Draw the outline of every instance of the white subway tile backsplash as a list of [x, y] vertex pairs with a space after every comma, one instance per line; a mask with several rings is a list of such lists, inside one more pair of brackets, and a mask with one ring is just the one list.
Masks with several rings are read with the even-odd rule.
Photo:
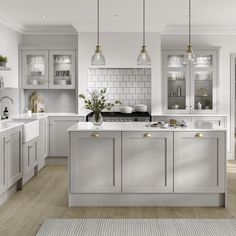
[[129, 88], [133, 87], [133, 83], [131, 82], [127, 82], [126, 84], [128, 88]]
[[139, 94], [140, 92], [141, 94], [141, 88], [137, 88], [136, 86], [135, 91], [135, 93]]
[[143, 94], [139, 93], [138, 95], [138, 99], [142, 99], [141, 100], [145, 98], [145, 94]]
[[116, 68], [114, 69], [110, 68], [108, 69], [104, 68], [96, 69], [93, 68], [88, 70], [88, 88], [90, 91], [95, 89], [99, 90], [103, 88], [107, 88], [107, 97], [109, 101], [114, 101], [118, 99], [122, 101], [123, 104], [133, 106], [141, 103], [146, 104], [150, 109], [151, 101], [151, 69], [136, 68], [132, 69], [130, 68], [126, 69], [124, 68], [120, 69]]
[[141, 88], [141, 92], [145, 94], [146, 93], [148, 93], [148, 88]]
[[144, 82], [139, 82], [138, 85], [139, 88], [143, 88], [144, 86]]
[[125, 93], [129, 93], [130, 91], [131, 90], [127, 87], [125, 88], [123, 88], [123, 92]]

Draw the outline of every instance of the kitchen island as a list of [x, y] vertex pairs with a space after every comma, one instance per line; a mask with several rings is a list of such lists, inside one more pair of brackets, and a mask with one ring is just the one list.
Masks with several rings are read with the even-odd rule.
[[79, 122], [68, 130], [69, 134], [69, 206], [221, 206], [226, 207], [226, 129], [212, 126], [194, 127], [194, 125], [190, 125], [186, 128], [159, 128], [147, 127], [147, 123], [131, 122], [124, 123], [118, 122], [103, 123], [101, 127], [94, 127], [92, 123], [88, 122]]

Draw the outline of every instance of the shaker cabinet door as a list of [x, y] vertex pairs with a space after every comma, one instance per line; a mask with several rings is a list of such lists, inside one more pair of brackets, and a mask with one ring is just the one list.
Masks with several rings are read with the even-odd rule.
[[22, 170], [21, 151], [21, 128], [16, 128], [9, 131], [8, 132], [7, 151], [8, 155], [7, 160], [8, 183], [8, 187], [9, 187], [16, 183], [22, 176]]
[[68, 129], [79, 121], [80, 120], [76, 117], [50, 117], [49, 128], [49, 144], [50, 142], [49, 149], [49, 156], [54, 157], [60, 157], [60, 156], [64, 157], [68, 156]]
[[24, 145], [23, 156], [23, 175], [26, 176], [26, 174], [34, 168], [37, 164], [38, 163], [37, 158], [37, 139], [33, 140]]
[[121, 192], [121, 132], [70, 132], [70, 151], [71, 149], [70, 158], [70, 193], [114, 193]]
[[39, 120], [39, 130], [38, 147], [38, 160], [40, 161], [46, 158], [47, 156], [47, 143], [48, 139], [47, 134], [47, 118], [43, 118]]
[[49, 52], [50, 62], [50, 71], [49, 88], [58, 89], [75, 89], [75, 70], [76, 66], [75, 57], [75, 51], [51, 51]]
[[22, 68], [22, 85], [24, 89], [48, 89], [48, 60], [48, 51], [23, 51], [22, 54], [22, 60], [21, 64]]
[[122, 158], [122, 192], [129, 193], [150, 193], [173, 192], [173, 132], [122, 132], [122, 143], [123, 147]]
[[225, 139], [225, 132], [215, 132], [174, 132], [174, 151], [175, 155], [174, 160], [174, 192], [179, 193], [212, 193], [217, 192], [217, 193], [225, 191], [225, 168], [226, 162]]
[[6, 175], [7, 167], [7, 154], [6, 145], [7, 139], [7, 135], [4, 131], [4, 133], [0, 133], [0, 194], [2, 194], [7, 188], [7, 173]]

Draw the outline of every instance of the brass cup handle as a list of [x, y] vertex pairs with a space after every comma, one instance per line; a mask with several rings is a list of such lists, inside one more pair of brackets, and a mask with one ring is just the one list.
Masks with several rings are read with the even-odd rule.
[[147, 138], [151, 137], [151, 134], [150, 133], [146, 133], [143, 135], [146, 139]]
[[96, 137], [96, 138], [100, 136], [98, 133], [94, 133], [93, 132], [92, 137]]
[[198, 133], [194, 136], [198, 138], [204, 137], [203, 136], [203, 134], [202, 133]]
[[9, 140], [7, 141], [6, 142], [6, 143], [10, 143], [10, 140]]

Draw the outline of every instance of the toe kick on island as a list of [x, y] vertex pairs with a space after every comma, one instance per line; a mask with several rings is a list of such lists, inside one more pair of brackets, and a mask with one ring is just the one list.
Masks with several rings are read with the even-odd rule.
[[69, 129], [69, 206], [73, 207], [78, 206], [197, 206], [226, 207], [226, 130], [221, 128], [203, 129], [196, 129], [192, 127], [175, 129], [171, 128], [166, 129], [146, 127], [146, 123], [111, 123], [103, 123], [101, 127], [95, 127], [89, 122], [80, 122]]

